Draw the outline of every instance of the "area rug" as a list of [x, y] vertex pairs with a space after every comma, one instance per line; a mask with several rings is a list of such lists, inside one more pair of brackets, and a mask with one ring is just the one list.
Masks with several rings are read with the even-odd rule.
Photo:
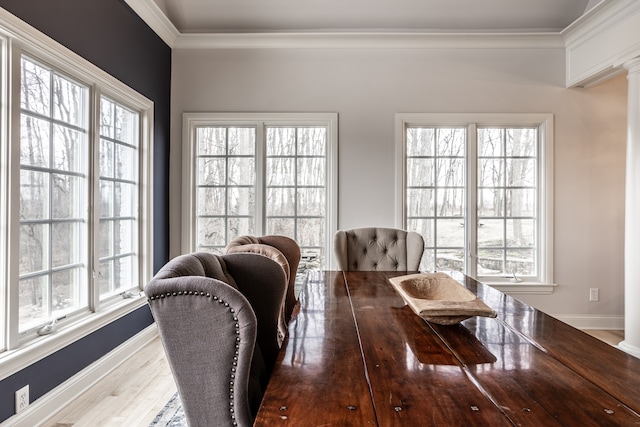
[[187, 427], [186, 421], [180, 398], [177, 393], [176, 393], [159, 413], [152, 422], [149, 427]]

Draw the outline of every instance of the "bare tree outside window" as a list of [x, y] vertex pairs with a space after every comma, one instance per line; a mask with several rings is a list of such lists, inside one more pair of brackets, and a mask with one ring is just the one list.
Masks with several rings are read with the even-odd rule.
[[103, 96], [100, 101], [100, 193], [98, 246], [99, 250], [99, 292], [101, 300], [123, 292], [137, 285], [137, 250], [138, 204], [139, 118], [139, 114]]
[[[283, 235], [293, 238], [301, 247], [305, 266], [322, 266], [326, 255], [325, 233], [327, 209], [326, 193], [327, 127], [305, 126], [264, 126], [264, 140], [259, 141], [256, 126], [245, 126], [207, 125], [195, 127], [195, 209], [196, 249], [221, 253], [230, 240], [240, 235], [261, 233]], [[257, 177], [258, 163], [264, 164], [264, 176]], [[257, 158], [258, 145], [264, 153], [264, 158]], [[264, 206], [257, 206], [258, 190]], [[261, 223], [255, 224], [257, 218]]]
[[24, 56], [21, 63], [20, 180], [19, 332], [22, 332], [86, 306], [88, 302], [86, 288], [83, 284], [83, 278], [86, 274], [86, 251], [82, 251], [87, 231], [87, 161], [87, 121], [86, 117], [88, 88]]
[[[425, 240], [425, 251], [421, 266], [423, 270], [450, 270], [467, 271], [467, 250], [477, 251], [476, 273], [483, 276], [531, 276], [537, 274], [537, 261], [538, 133], [538, 127], [478, 127], [477, 132], [477, 158], [468, 159], [473, 165], [467, 164], [466, 127], [408, 126], [406, 132], [406, 215], [408, 228], [420, 232]], [[468, 224], [471, 215], [466, 205], [467, 191], [474, 191], [478, 209], [473, 214], [476, 224]], [[475, 168], [477, 172], [477, 188], [467, 189], [466, 172]], [[475, 242], [465, 242], [465, 227], [474, 225]]]

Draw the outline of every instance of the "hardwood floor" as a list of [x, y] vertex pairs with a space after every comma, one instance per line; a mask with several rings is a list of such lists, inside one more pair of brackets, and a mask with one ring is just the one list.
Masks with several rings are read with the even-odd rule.
[[116, 427], [147, 427], [176, 391], [176, 386], [170, 371], [160, 340], [157, 337], [89, 390], [85, 394], [44, 423], [42, 427], [95, 427], [99, 426]]
[[[110, 374], [90, 389], [80, 398], [56, 414], [42, 425], [42, 427], [95, 427], [99, 426], [110, 427], [147, 427], [176, 391], [176, 387], [168, 366], [160, 340], [156, 338]], [[624, 339], [624, 332], [616, 330], [586, 330], [584, 331], [612, 345], [616, 345]]]

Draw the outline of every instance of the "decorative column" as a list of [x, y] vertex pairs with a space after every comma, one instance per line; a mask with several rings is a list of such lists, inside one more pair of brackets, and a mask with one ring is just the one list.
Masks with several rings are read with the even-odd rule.
[[627, 148], [626, 153], [625, 223], [625, 244], [624, 249], [625, 263], [625, 339], [619, 344], [619, 348], [626, 352], [640, 358], [640, 216], [640, 56], [624, 64], [628, 72]]

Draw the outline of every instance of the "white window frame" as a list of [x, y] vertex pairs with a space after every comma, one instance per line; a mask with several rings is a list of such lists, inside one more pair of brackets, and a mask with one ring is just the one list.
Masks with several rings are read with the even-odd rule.
[[[0, 235], [5, 243], [0, 250], [0, 272], [4, 285], [0, 291], [0, 300], [3, 304], [0, 314], [4, 334], [0, 333], [0, 379], [5, 378], [146, 304], [142, 289], [151, 278], [153, 270], [153, 225], [152, 221], [153, 191], [152, 186], [153, 164], [153, 102], [138, 93], [94, 65], [11, 14], [0, 14], [0, 37], [3, 43], [0, 95], [3, 107], [0, 126], [2, 173], [0, 195], [0, 221], [3, 225]], [[17, 256], [19, 249], [19, 221], [20, 141], [20, 60], [23, 54], [52, 67], [89, 87], [89, 100], [90, 128], [89, 133], [90, 155], [89, 173], [90, 177], [89, 202], [90, 215], [88, 246], [92, 252], [87, 260], [89, 301], [87, 310], [59, 321], [55, 334], [39, 336], [33, 332], [20, 336], [18, 332], [18, 276]], [[139, 140], [140, 160], [138, 173], [139, 191], [138, 233], [140, 238], [138, 243], [139, 259], [138, 282], [139, 291], [131, 298], [114, 298], [100, 302], [95, 269], [98, 263], [97, 239], [93, 238], [96, 234], [99, 221], [96, 198], [100, 195], [97, 176], [100, 137], [98, 112], [100, 96], [105, 96], [134, 110], [139, 113]]]
[[[537, 256], [540, 264], [538, 276], [532, 280], [523, 281], [519, 278], [486, 276], [476, 278], [484, 283], [491, 285], [511, 294], [550, 294], [556, 286], [553, 282], [553, 133], [554, 118], [552, 114], [519, 113], [396, 113], [395, 120], [396, 161], [396, 226], [406, 229], [406, 128], [412, 126], [451, 126], [466, 127], [467, 131], [466, 201], [467, 207], [476, 206], [477, 170], [477, 128], [488, 126], [516, 126], [537, 127], [540, 141], [538, 159], [538, 187], [539, 200], [537, 211], [538, 224], [536, 237], [539, 244], [537, 248]], [[469, 242], [476, 242], [475, 228], [468, 225], [475, 223], [476, 213], [474, 209], [466, 221], [465, 234], [467, 265], [472, 266], [465, 274], [475, 277], [476, 247]]]
[[[195, 207], [196, 199], [195, 170], [196, 128], [202, 126], [252, 126], [256, 128], [256, 141], [264, 140], [266, 126], [322, 126], [327, 128], [326, 180], [326, 189], [325, 258], [326, 268], [333, 269], [333, 235], [337, 229], [337, 193], [338, 117], [336, 113], [183, 113], [182, 185], [182, 253], [195, 251], [196, 240]], [[259, 143], [256, 152], [256, 194], [255, 231], [256, 235], [263, 235], [265, 230], [263, 193], [265, 188], [264, 175], [264, 163], [266, 156]]]

